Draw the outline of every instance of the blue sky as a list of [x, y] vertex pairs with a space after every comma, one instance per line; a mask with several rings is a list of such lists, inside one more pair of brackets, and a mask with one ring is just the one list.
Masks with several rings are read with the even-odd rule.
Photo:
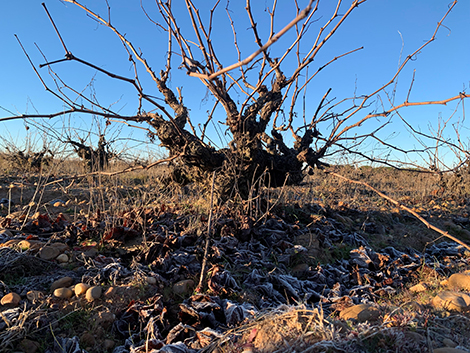
[[[2, 6], [0, 29], [2, 40], [2, 54], [0, 60], [0, 106], [16, 114], [53, 113], [63, 109], [61, 102], [44, 90], [13, 35], [18, 35], [36, 67], [45, 61], [35, 44], [50, 61], [61, 59], [65, 53], [41, 4], [44, 1], [69, 49], [74, 55], [120, 75], [132, 77], [133, 73], [123, 46], [115, 35], [89, 18], [83, 11], [74, 5], [55, 0], [22, 0], [5, 2]], [[310, 73], [334, 57], [362, 46], [364, 49], [339, 60], [321, 72], [308, 87], [306, 95], [307, 114], [315, 110], [321, 98], [328, 88], [332, 88], [331, 96], [340, 99], [372, 92], [391, 78], [402, 60], [430, 38], [438, 22], [447, 10], [451, 2], [446, 0], [369, 0], [357, 8], [322, 51], [309, 69]], [[450, 14], [433, 42], [408, 65], [399, 78], [395, 103], [400, 104], [406, 97], [414, 69], [416, 73], [410, 101], [438, 100], [453, 97], [470, 85], [470, 54], [468, 18], [470, 14], [470, 2], [461, 0]], [[111, 22], [138, 47], [156, 72], [164, 68], [167, 45], [167, 35], [150, 22], [143, 13], [138, 0], [108, 0], [111, 7]], [[135, 91], [127, 84], [113, 80], [75, 62], [65, 62], [53, 66], [54, 70], [73, 87], [89, 96], [95, 94], [99, 102], [106, 106], [111, 105], [122, 114], [135, 114], [137, 106]], [[182, 87], [184, 101], [190, 110], [194, 125], [204, 122], [213, 100], [207, 98], [205, 87], [196, 78], [188, 78], [175, 59], [170, 84], [171, 88]], [[225, 67], [237, 61], [233, 42], [223, 0], [215, 14], [213, 40], [220, 59]], [[437, 127], [439, 117], [446, 119], [453, 113], [455, 103], [448, 106], [405, 108], [402, 115], [416, 127], [427, 133], [429, 126]], [[237, 30], [238, 41], [244, 58], [256, 49], [244, 9], [245, 1], [233, 0], [228, 5]], [[266, 40], [271, 1], [253, 1], [253, 12], [261, 33], [262, 41]], [[392, 124], [383, 134], [396, 136], [388, 142], [413, 148], [415, 142], [400, 124]], [[21, 141], [26, 133], [22, 121], [10, 121], [0, 124], [1, 136]], [[313, 36], [328, 19], [335, 1], [322, 1], [308, 34]], [[274, 29], [279, 30], [294, 17], [292, 0], [280, 0]], [[183, 0], [173, 0], [175, 12], [182, 31], [192, 37]], [[99, 0], [82, 2], [103, 16], [107, 18], [106, 2]], [[153, 84], [146, 76], [145, 70], [140, 67], [140, 75], [147, 93], [161, 97]], [[76, 116], [71, 120], [73, 126], [86, 131], [91, 124], [91, 117]], [[291, 41], [291, 33], [271, 47], [272, 56], [279, 55]], [[153, 1], [143, 0], [146, 9], [153, 18], [160, 20]], [[201, 7], [201, 15], [206, 19], [212, 2], [195, 0]], [[53, 89], [53, 82], [48, 75], [47, 68], [38, 69]], [[49, 123], [59, 128], [69, 120], [57, 118]], [[358, 133], [371, 129], [378, 123], [373, 121], [361, 128]], [[453, 123], [464, 117], [461, 108], [453, 116]], [[142, 132], [133, 130], [132, 135], [137, 140], [144, 139]], [[468, 128], [462, 130], [462, 142], [468, 143]], [[213, 132], [210, 137], [219, 145], [224, 144]], [[0, 117], [11, 116], [4, 110], [0, 109]], [[224, 119], [223, 112], [219, 111], [216, 120]], [[289, 75], [291, 67], [284, 67], [285, 74]], [[125, 129], [120, 133], [126, 137], [129, 131]], [[368, 152], [376, 147], [367, 144]], [[93, 91], [88, 85], [93, 78]], [[307, 1], [298, 1], [302, 8]], [[302, 114], [300, 105], [297, 111]]]

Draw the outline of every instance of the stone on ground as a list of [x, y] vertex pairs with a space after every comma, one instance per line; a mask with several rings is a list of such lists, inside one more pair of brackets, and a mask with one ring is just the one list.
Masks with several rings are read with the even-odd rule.
[[353, 319], [359, 321], [359, 322], [372, 321], [376, 320], [380, 316], [380, 311], [372, 305], [366, 304], [360, 304], [344, 309], [340, 314], [340, 318], [347, 320]]
[[468, 351], [466, 351], [456, 348], [447, 347], [443, 347], [441, 348], [434, 348], [433, 351], [435, 353], [468, 353]]
[[439, 293], [433, 298], [432, 303], [435, 308], [448, 310], [449, 311], [460, 311], [458, 312], [464, 311], [469, 308], [470, 302], [470, 296], [464, 293], [451, 291], [444, 291]]
[[73, 281], [74, 280], [70, 277], [63, 277], [53, 282], [51, 286], [51, 292], [54, 292], [55, 289], [60, 288], [68, 287], [72, 285]]
[[155, 285], [157, 282], [156, 278], [154, 277], [149, 276], [147, 277], [146, 278], [147, 283], [151, 285]]
[[90, 287], [86, 292], [85, 296], [88, 301], [93, 301], [100, 298], [102, 293], [102, 288], [99, 286], [92, 286], [94, 287]]
[[448, 287], [451, 288], [463, 290], [470, 290], [470, 275], [463, 274], [457, 273], [459, 274], [455, 274], [451, 275], [447, 283]]
[[55, 259], [59, 254], [60, 256], [60, 252], [59, 248], [51, 246], [46, 246], [42, 248], [39, 253], [40, 258], [44, 259], [45, 260], [51, 260]]
[[69, 258], [67, 254], [62, 254], [58, 255], [56, 259], [58, 261], [56, 262], [63, 263], [67, 263], [69, 260]]
[[77, 297], [86, 293], [86, 291], [91, 287], [87, 284], [83, 283], [79, 283], [75, 285], [74, 290], [75, 294]]
[[67, 288], [58, 288], [54, 290], [54, 296], [60, 298], [64, 299], [68, 299], [72, 297], [73, 296], [73, 292], [71, 289]]
[[19, 302], [20, 302], [21, 298], [17, 293], [11, 292], [2, 297], [0, 304], [2, 305], [14, 307], [18, 306]]

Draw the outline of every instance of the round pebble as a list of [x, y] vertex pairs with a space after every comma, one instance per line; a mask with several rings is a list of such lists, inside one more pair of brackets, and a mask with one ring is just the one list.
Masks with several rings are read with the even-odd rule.
[[444, 291], [439, 293], [433, 298], [432, 303], [433, 307], [444, 309], [448, 311], [465, 311], [469, 308], [470, 304], [470, 296], [466, 294], [461, 292], [448, 291]]
[[54, 292], [55, 289], [60, 288], [68, 287], [72, 285], [73, 279], [70, 277], [63, 277], [53, 282], [51, 286], [51, 292]]
[[11, 292], [2, 297], [1, 301], [0, 302], [1, 305], [12, 306], [16, 307], [19, 303], [21, 299], [21, 298], [17, 293]]
[[56, 260], [60, 263], [67, 263], [69, 260], [69, 258], [67, 254], [59, 254], [61, 255], [57, 256]]
[[372, 305], [364, 304], [359, 304], [351, 307], [347, 308], [340, 312], [340, 318], [345, 320], [354, 319], [360, 322], [373, 321], [377, 319], [380, 314], [379, 310]]
[[74, 286], [75, 295], [78, 296], [79, 296], [86, 293], [86, 291], [91, 287], [87, 284], [83, 283], [79, 283]]
[[463, 290], [470, 290], [470, 276], [465, 274], [459, 273], [451, 275], [447, 283], [450, 288], [453, 288]]
[[102, 288], [99, 286], [92, 286], [94, 287], [90, 287], [86, 292], [85, 296], [88, 301], [93, 301], [101, 297], [102, 292]]
[[67, 288], [59, 288], [55, 290], [54, 291], [54, 296], [59, 298], [68, 299], [72, 297], [73, 295], [73, 293], [71, 289]]
[[154, 277], [147, 277], [146, 279], [147, 283], [151, 285], [155, 285], [157, 282], [156, 278]]
[[58, 248], [51, 246], [45, 246], [40, 250], [39, 255], [42, 258], [40, 259], [49, 260], [55, 259], [58, 256], [60, 255], [60, 251]]

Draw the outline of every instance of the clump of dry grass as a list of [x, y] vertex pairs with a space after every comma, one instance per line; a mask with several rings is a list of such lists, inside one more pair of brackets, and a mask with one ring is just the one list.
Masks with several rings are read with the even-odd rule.
[[327, 341], [331, 341], [339, 337], [336, 329], [333, 323], [325, 318], [322, 310], [316, 309], [309, 309], [305, 306], [281, 306], [262, 315], [255, 320], [240, 327], [227, 331], [222, 337], [215, 341], [205, 348], [204, 352], [216, 352], [233, 353], [241, 350], [248, 352], [253, 349], [257, 352], [297, 352], [320, 342]]

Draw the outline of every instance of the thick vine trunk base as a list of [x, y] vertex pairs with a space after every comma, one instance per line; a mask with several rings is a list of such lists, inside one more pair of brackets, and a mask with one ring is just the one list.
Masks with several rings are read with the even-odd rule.
[[250, 160], [242, 159], [227, 150], [225, 152], [225, 158], [221, 166], [213, 169], [202, 167], [212, 163], [206, 160], [195, 161], [195, 160], [188, 161], [183, 158], [179, 160], [171, 165], [171, 179], [180, 185], [197, 184], [201, 187], [203, 192], [210, 192], [212, 179], [212, 172], [216, 169], [215, 192], [219, 199], [224, 200], [238, 196], [242, 199], [247, 199], [256, 195], [260, 187], [264, 186], [271, 187], [280, 187], [284, 185], [297, 185], [303, 180], [304, 174], [302, 170], [303, 165], [298, 160], [290, 158], [286, 156], [272, 155], [265, 151], [258, 151], [255, 158]]

